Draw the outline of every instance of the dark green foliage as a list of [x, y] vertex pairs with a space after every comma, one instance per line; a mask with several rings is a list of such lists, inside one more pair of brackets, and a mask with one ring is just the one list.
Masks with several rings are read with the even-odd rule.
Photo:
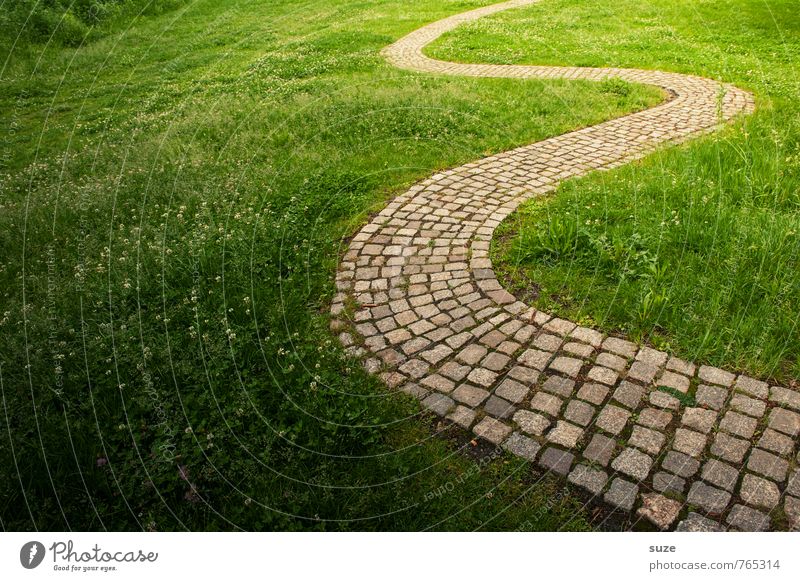
[[87, 41], [99, 37], [99, 32], [95, 28], [115, 18], [146, 16], [162, 14], [183, 4], [187, 0], [14, 0], [5, 2], [0, 17], [0, 39], [15, 41], [19, 38], [24, 42], [38, 43], [51, 42], [65, 46], [78, 46]]

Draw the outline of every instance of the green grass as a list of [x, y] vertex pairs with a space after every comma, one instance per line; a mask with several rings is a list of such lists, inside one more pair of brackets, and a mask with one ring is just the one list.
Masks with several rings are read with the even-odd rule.
[[420, 25], [487, 2], [418, 0], [324, 1], [203, 0], [181, 4], [166, 14], [107, 25], [101, 36], [75, 50], [52, 43], [5, 45], [0, 87], [0, 297], [0, 383], [2, 387], [0, 458], [0, 525], [4, 529], [214, 530], [219, 529], [586, 529], [589, 514], [556, 483], [533, 476], [524, 462], [504, 456], [478, 464], [464, 435], [421, 416], [416, 401], [388, 390], [345, 355], [328, 329], [327, 313], [341, 242], [389, 198], [431, 172], [652, 105], [662, 97], [653, 89], [584, 83], [442, 78], [398, 71], [383, 63], [378, 50]]
[[638, 163], [564, 184], [554, 196], [529, 203], [502, 226], [492, 252], [505, 284], [540, 308], [612, 332], [647, 341], [688, 358], [782, 380], [800, 379], [800, 333], [798, 327], [800, 300], [800, 21], [796, 16], [797, 3], [791, 0], [649, 0], [547, 0], [538, 5], [475, 22], [444, 37], [428, 51], [437, 56], [457, 55], [460, 61], [638, 67], [693, 73], [731, 82], [756, 93], [758, 113], [719, 133], [678, 148], [669, 148]]

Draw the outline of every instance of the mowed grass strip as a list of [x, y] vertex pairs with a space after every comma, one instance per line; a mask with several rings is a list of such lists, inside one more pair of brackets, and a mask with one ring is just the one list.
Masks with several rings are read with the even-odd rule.
[[487, 2], [414, 0], [330, 1], [203, 0], [181, 3], [165, 14], [105, 23], [85, 42], [3, 45], [0, 122], [3, 132], [0, 211], [0, 366], [3, 411], [0, 415], [0, 525], [5, 529], [224, 530], [233, 529], [584, 529], [591, 526], [584, 508], [558, 484], [532, 476], [525, 462], [493, 453], [485, 463], [464, 452], [475, 448], [452, 428], [421, 416], [417, 401], [387, 389], [346, 355], [329, 329], [327, 312], [342, 241], [392, 196], [431, 172], [653, 105], [662, 98], [657, 90], [633, 86], [447, 78], [396, 71], [379, 58], [379, 49], [421, 25]]
[[566, 183], [552, 197], [527, 204], [501, 227], [493, 250], [495, 262], [507, 286], [542, 309], [615, 333], [625, 334], [692, 359], [783, 381], [800, 379], [800, 313], [800, 47], [800, 21], [796, 16], [796, 1], [725, 0], [710, 2], [682, 0], [588, 0], [548, 0], [538, 5], [472, 23], [442, 38], [429, 52], [470, 62], [538, 63], [649, 68], [697, 74], [730, 82], [756, 93], [758, 112], [718, 133], [610, 172]]

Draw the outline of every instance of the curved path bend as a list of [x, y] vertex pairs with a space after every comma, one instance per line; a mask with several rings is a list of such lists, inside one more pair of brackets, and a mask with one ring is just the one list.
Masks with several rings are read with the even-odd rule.
[[754, 110], [753, 96], [733, 86], [690, 75], [633, 69], [461, 64], [432, 60], [421, 53], [424, 46], [459, 24], [511, 8], [533, 4], [537, 0], [513, 0], [450, 17], [417, 30], [386, 48], [382, 53], [395, 66], [416, 71], [462, 76], [600, 80], [612, 78], [662, 87], [672, 99], [654, 108], [528, 145], [433, 175], [397, 197], [354, 237], [337, 273], [332, 326], [347, 349], [389, 385], [419, 397], [423, 406], [483, 438], [564, 477], [618, 509], [634, 512], [661, 528], [682, 530], [765, 529], [797, 527], [800, 520], [800, 473], [797, 469], [800, 393], [717, 368], [697, 365], [532, 309], [504, 290], [495, 278], [488, 252], [494, 229], [525, 200], [554, 190], [562, 180], [627, 163], [666, 143], [674, 143], [717, 129], [722, 123]]

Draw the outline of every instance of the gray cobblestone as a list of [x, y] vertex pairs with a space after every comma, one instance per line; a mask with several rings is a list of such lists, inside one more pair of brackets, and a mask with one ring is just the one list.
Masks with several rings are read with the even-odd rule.
[[468, 407], [461, 405], [459, 405], [445, 417], [465, 429], [469, 429], [476, 417], [476, 412]]
[[752, 471], [767, 477], [780, 483], [784, 482], [787, 476], [789, 463], [780, 457], [760, 449], [754, 449], [747, 462], [747, 468]]
[[583, 452], [583, 456], [589, 460], [603, 466], [607, 466], [613, 454], [615, 448], [615, 444], [614, 440], [602, 434], [595, 434], [590, 441]]
[[794, 443], [792, 439], [785, 435], [771, 429], [766, 429], [758, 441], [758, 447], [774, 452], [781, 456], [790, 456], [794, 448]]
[[696, 481], [691, 487], [687, 499], [688, 503], [702, 508], [707, 512], [711, 514], [721, 514], [726, 508], [731, 499], [731, 494], [727, 492], [708, 485], [700, 481]]
[[575, 457], [571, 453], [552, 447], [547, 447], [542, 453], [539, 460], [540, 465], [544, 468], [565, 477], [569, 472]]
[[559, 398], [549, 394], [540, 392], [535, 394], [531, 401], [531, 408], [538, 411], [541, 411], [555, 417], [559, 415], [560, 410], [562, 406], [562, 402]]
[[685, 492], [686, 480], [678, 476], [665, 472], [657, 472], [653, 478], [653, 488], [657, 491], [665, 493], [676, 493], [681, 494]]
[[436, 393], [432, 393], [422, 401], [422, 405], [429, 410], [441, 416], [445, 416], [455, 405], [452, 399], [443, 394]]
[[607, 473], [585, 465], [577, 465], [569, 475], [568, 480], [573, 484], [581, 487], [596, 495], [600, 494], [608, 479]]
[[663, 431], [671, 421], [673, 416], [670, 412], [664, 410], [651, 408], [646, 408], [639, 413], [638, 423], [647, 427]]
[[497, 395], [513, 403], [518, 404], [522, 402], [527, 396], [530, 390], [524, 385], [512, 379], [505, 379], [497, 388], [495, 392]]
[[757, 398], [764, 399], [768, 398], [769, 391], [767, 383], [742, 375], [737, 378], [735, 385], [735, 389], [742, 392]]
[[577, 400], [572, 400], [567, 405], [564, 415], [566, 419], [578, 425], [585, 427], [591, 423], [595, 412], [595, 408], [587, 403]]
[[748, 441], [739, 439], [720, 432], [715, 435], [714, 441], [710, 449], [710, 453], [736, 465], [742, 461], [750, 446]]
[[503, 445], [508, 451], [531, 462], [535, 461], [537, 455], [541, 447], [536, 441], [517, 432], [515, 432], [507, 439]]
[[785, 409], [773, 408], [769, 415], [768, 427], [793, 437], [797, 437], [800, 432], [800, 414]]
[[552, 443], [569, 448], [575, 448], [580, 438], [582, 437], [584, 430], [578, 426], [562, 420], [558, 420], [555, 427], [548, 433], [547, 438]]
[[766, 404], [762, 401], [739, 394], [734, 394], [730, 403], [732, 409], [756, 418], [760, 418], [764, 413], [766, 409]]
[[654, 455], [658, 454], [662, 449], [666, 439], [666, 436], [660, 432], [639, 426], [635, 426], [629, 439], [629, 444], [638, 448], [649, 454]]
[[766, 479], [749, 474], [745, 474], [741, 486], [739, 494], [744, 502], [752, 506], [763, 508], [771, 510], [777, 506], [780, 498], [780, 493], [776, 484]]
[[752, 438], [757, 426], [757, 420], [739, 413], [732, 411], [728, 411], [723, 417], [720, 423], [720, 429], [736, 436], [746, 439]]
[[737, 481], [739, 473], [737, 469], [720, 461], [715, 459], [710, 459], [703, 466], [701, 477], [707, 482], [717, 487], [728, 491], [733, 492]]
[[705, 406], [714, 410], [721, 410], [724, 405], [727, 398], [727, 391], [724, 389], [719, 387], [706, 385], [701, 385], [697, 387], [696, 396], [696, 400], [699, 406]]
[[742, 531], [753, 532], [765, 531], [769, 529], [770, 523], [770, 516], [744, 505], [737, 504], [731, 510], [726, 520], [728, 524]]
[[593, 366], [587, 375], [590, 380], [611, 386], [615, 384], [618, 377], [618, 373], [611, 369], [600, 366]]
[[640, 481], [645, 479], [648, 475], [652, 466], [653, 462], [651, 457], [634, 448], [626, 448], [615, 458], [611, 465], [613, 469]]
[[611, 434], [616, 435], [620, 434], [624, 428], [631, 413], [617, 406], [608, 405], [602, 409], [597, 418], [596, 425], [600, 428]]
[[699, 461], [683, 453], [674, 451], [671, 451], [666, 454], [662, 463], [663, 468], [675, 474], [684, 478], [689, 478], [696, 474], [700, 466]]
[[569, 357], [562, 356], [560, 357], [556, 357], [550, 365], [550, 369], [561, 372], [570, 377], [576, 377], [579, 373], [583, 365], [583, 361], [581, 360]]
[[616, 389], [613, 394], [613, 399], [619, 402], [629, 409], [635, 409], [639, 404], [644, 395], [644, 388], [626, 381], [623, 381]]
[[690, 512], [686, 519], [680, 523], [676, 529], [679, 532], [723, 532], [725, 529], [714, 521], [694, 512]]
[[452, 391], [452, 397], [456, 400], [472, 407], [476, 407], [485, 401], [489, 397], [489, 393], [487, 390], [463, 384]]
[[551, 376], [546, 379], [541, 388], [542, 390], [559, 396], [563, 398], [569, 398], [573, 393], [575, 385], [575, 381], [557, 376]]
[[674, 449], [678, 451], [694, 457], [699, 457], [702, 453], [705, 447], [708, 438], [705, 435], [686, 429], [680, 428], [675, 431], [675, 438], [673, 444]]
[[794, 390], [790, 390], [779, 386], [772, 386], [769, 391], [769, 400], [779, 406], [789, 408], [795, 411], [800, 411], [800, 392]]
[[708, 410], [701, 408], [687, 408], [684, 412], [681, 420], [682, 424], [692, 429], [705, 434], [709, 433], [717, 420], [718, 414], [712, 410]]
[[709, 366], [701, 366], [698, 373], [698, 377], [704, 382], [728, 387], [732, 385], [735, 377], [735, 375], [731, 373], [721, 369]]
[[619, 477], [613, 479], [609, 488], [604, 497], [604, 500], [611, 505], [624, 511], [629, 512], [633, 509], [638, 493], [638, 486]]
[[594, 383], [584, 383], [577, 393], [577, 397], [588, 402], [599, 406], [605, 399], [610, 389], [606, 386]]
[[648, 520], [662, 530], [668, 530], [677, 518], [682, 507], [681, 503], [675, 500], [667, 498], [659, 494], [650, 493], [642, 496], [643, 503], [637, 512], [638, 515]]

